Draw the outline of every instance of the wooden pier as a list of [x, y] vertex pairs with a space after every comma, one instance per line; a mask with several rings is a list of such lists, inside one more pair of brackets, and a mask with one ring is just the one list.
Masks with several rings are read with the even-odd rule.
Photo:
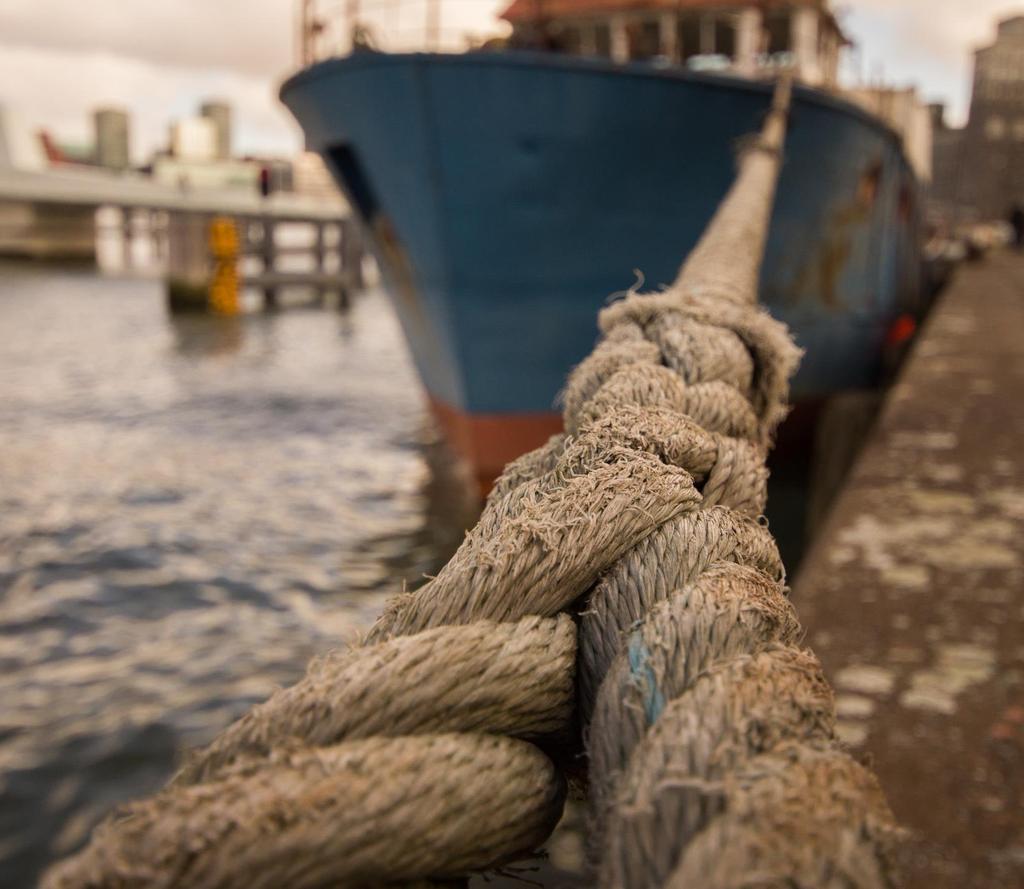
[[[318, 218], [281, 220], [269, 215], [189, 213], [172, 213], [167, 230], [167, 288], [170, 307], [176, 311], [233, 311], [244, 289], [255, 289], [261, 294], [265, 310], [279, 307], [279, 295], [284, 289], [303, 289], [308, 299], [322, 302], [333, 293], [340, 308], [346, 308], [353, 293], [363, 287], [363, 244], [358, 225], [350, 215], [333, 221]], [[290, 241], [280, 238], [284, 226], [293, 237]], [[224, 288], [229, 286], [233, 295], [225, 299]], [[220, 293], [215, 299], [214, 291], [219, 288]]]
[[1024, 256], [1003, 253], [962, 269], [952, 287], [940, 300], [794, 587], [793, 600], [837, 690], [842, 735], [856, 751], [870, 758], [900, 822], [913, 833], [902, 861], [908, 889], [982, 889], [1024, 885], [1024, 409]]
[[17, 170], [0, 167], [0, 254], [40, 259], [96, 261], [97, 218], [101, 229], [118, 228], [125, 247], [126, 265], [130, 265], [131, 245], [138, 234], [152, 240], [152, 254], [165, 268], [171, 305], [177, 308], [206, 308], [214, 273], [232, 258], [212, 256], [211, 225], [214, 220], [234, 226], [237, 249], [236, 287], [259, 289], [267, 308], [277, 306], [279, 293], [287, 288], [302, 288], [319, 299], [333, 291], [344, 306], [352, 292], [362, 286], [363, 243], [358, 224], [340, 195], [329, 200], [285, 191], [264, 196], [255, 191], [235, 188], [197, 189], [171, 186], [137, 174], [88, 169]]

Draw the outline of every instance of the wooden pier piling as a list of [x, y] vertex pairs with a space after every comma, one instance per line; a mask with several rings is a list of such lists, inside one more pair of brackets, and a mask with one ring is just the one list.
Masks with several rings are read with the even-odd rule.
[[[362, 272], [363, 248], [356, 223], [347, 217], [334, 221], [319, 218], [299, 219], [279, 219], [269, 213], [256, 216], [223, 216], [220, 231], [222, 235], [224, 220], [234, 227], [238, 242], [236, 282], [239, 289], [252, 288], [261, 294], [264, 310], [272, 311], [280, 306], [282, 292], [288, 289], [300, 289], [312, 293], [312, 298], [323, 304], [328, 293], [336, 293], [339, 307], [347, 307], [353, 292], [365, 286]], [[214, 217], [207, 213], [172, 213], [166, 227], [168, 303], [172, 311], [216, 311], [223, 302], [226, 274], [223, 264], [229, 260], [217, 251], [211, 225]], [[288, 233], [305, 236], [300, 243], [289, 243]], [[259, 271], [249, 272], [249, 259], [258, 262]], [[212, 299], [216, 282], [218, 299]], [[332, 229], [335, 237], [327, 237]]]
[[210, 260], [207, 231], [208, 217], [204, 214], [173, 212], [169, 215], [167, 231], [167, 246], [168, 250], [166, 279], [168, 304], [172, 312], [206, 312], [209, 306]]

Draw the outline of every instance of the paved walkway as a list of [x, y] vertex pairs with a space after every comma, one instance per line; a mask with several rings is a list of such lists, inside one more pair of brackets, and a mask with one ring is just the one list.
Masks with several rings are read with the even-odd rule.
[[903, 854], [906, 885], [912, 889], [1024, 886], [1024, 258], [1001, 253], [982, 264], [965, 267], [935, 310], [857, 466], [796, 583], [793, 597], [808, 631], [808, 643], [819, 653], [837, 690], [842, 733], [855, 752], [870, 757], [897, 815], [915, 836]]

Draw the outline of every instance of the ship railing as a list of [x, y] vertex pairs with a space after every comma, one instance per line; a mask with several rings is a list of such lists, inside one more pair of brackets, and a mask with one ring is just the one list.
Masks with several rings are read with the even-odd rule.
[[[514, 36], [510, 24], [498, 18], [506, 3], [481, 0], [301, 0], [299, 8], [299, 63], [304, 67], [322, 60], [365, 51], [392, 53], [410, 52], [461, 53], [478, 49], [520, 48], [605, 58], [612, 58], [610, 50], [558, 39], [561, 32], [556, 28], [519, 29]], [[760, 53], [747, 66], [730, 56], [711, 52], [682, 59], [664, 55], [636, 55], [631, 52], [626, 60], [646, 62], [660, 68], [683, 67], [693, 70], [735, 73], [747, 78], [773, 80], [795, 68], [796, 62], [793, 52]]]
[[301, 0], [298, 13], [299, 63], [305, 66], [321, 60], [367, 50], [386, 52], [440, 52], [459, 53], [503, 42], [512, 29], [497, 17], [504, 6], [477, 0]]

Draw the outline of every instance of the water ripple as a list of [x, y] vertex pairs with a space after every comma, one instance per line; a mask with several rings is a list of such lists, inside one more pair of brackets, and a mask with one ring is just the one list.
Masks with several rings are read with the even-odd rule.
[[168, 318], [157, 282], [4, 265], [0, 272], [0, 866], [7, 886], [30, 886], [43, 864], [80, 846], [96, 821], [118, 802], [151, 791], [166, 779], [182, 746], [200, 743], [278, 686], [296, 679], [311, 656], [342, 643], [377, 614], [386, 595], [436, 569], [471, 519], [459, 486], [436, 471], [444, 462], [424, 413], [422, 399], [391, 310], [378, 293], [362, 297], [348, 315], [301, 310], [241, 319]]

